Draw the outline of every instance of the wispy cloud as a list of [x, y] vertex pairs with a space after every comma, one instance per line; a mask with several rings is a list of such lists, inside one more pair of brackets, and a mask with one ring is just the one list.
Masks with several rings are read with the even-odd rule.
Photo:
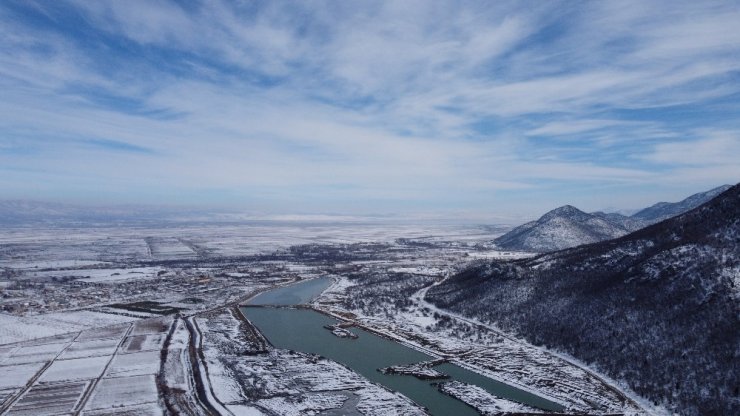
[[152, 150], [141, 146], [134, 145], [130, 143], [104, 139], [92, 139], [83, 141], [83, 143], [90, 146], [97, 147], [108, 150], [123, 152], [127, 152], [152, 155], [157, 153]]
[[738, 150], [740, 74], [740, 11], [723, 2], [596, 2], [592, 3], [450, 2], [237, 2], [62, 1], [56, 2], [8, 1], [0, 5], [0, 166], [35, 170], [36, 193], [44, 194], [44, 175], [56, 175], [53, 187], [93, 195], [109, 181], [120, 183], [121, 190], [111, 197], [133, 202], [174, 190], [196, 203], [206, 189], [228, 189], [232, 204], [261, 200], [285, 201], [286, 195], [312, 195], [312, 206], [328, 207], [360, 199], [389, 211], [407, 206], [428, 209], [474, 205], [478, 209], [521, 209], [513, 201], [522, 196], [543, 201], [558, 189], [570, 196], [579, 188], [602, 194], [603, 206], [639, 203], [625, 197], [631, 188], [658, 189], [667, 182], [698, 187], [737, 181], [738, 162], [726, 156]]
[[655, 145], [653, 152], [644, 156], [647, 160], [671, 166], [680, 165], [686, 165], [702, 167], [707, 166], [729, 165], [736, 167], [736, 174], [740, 174], [740, 167], [737, 160], [740, 153], [740, 131], [725, 131], [706, 128], [693, 132], [691, 139], [678, 141], [669, 141]]

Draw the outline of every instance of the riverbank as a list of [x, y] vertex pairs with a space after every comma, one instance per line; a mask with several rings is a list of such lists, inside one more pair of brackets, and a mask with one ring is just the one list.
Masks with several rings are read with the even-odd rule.
[[[416, 348], [410, 348], [389, 333], [379, 333], [370, 326], [367, 331], [362, 324], [356, 326], [348, 314], [337, 315], [317, 307], [302, 305], [281, 306], [255, 305], [251, 303], [241, 310], [248, 320], [259, 328], [261, 333], [275, 346], [284, 349], [306, 352], [328, 357], [358, 372], [372, 381], [404, 394], [430, 409], [433, 414], [468, 414], [469, 408], [464, 403], [440, 393], [428, 380], [426, 372], [436, 372], [431, 365], [443, 365], [455, 378], [467, 383], [476, 384], [493, 393], [551, 411], [562, 411], [564, 406], [527, 391], [487, 378], [451, 364], [443, 364], [446, 360], [436, 354], [431, 356]], [[402, 368], [409, 364], [418, 366], [429, 363], [422, 377], [415, 378], [404, 375], [389, 375], [395, 371], [377, 371], [382, 369]], [[337, 338], [321, 329], [328, 327], [345, 327], [354, 326], [359, 337], [353, 340]], [[284, 295], [293, 287], [297, 293], [302, 291], [301, 285], [311, 285], [311, 281], [278, 290]]]
[[[423, 302], [423, 290], [438, 279], [431, 275], [426, 284], [422, 278], [417, 293], [410, 296], [411, 306], [407, 301], [402, 309], [393, 304], [382, 306], [374, 305], [375, 314], [356, 307], [349, 307], [348, 296], [355, 300], [359, 294], [353, 291], [353, 282], [338, 275], [336, 282], [313, 303], [313, 307], [339, 319], [349, 317], [357, 326], [421, 351], [433, 357], [450, 359], [453, 363], [489, 378], [503, 382], [563, 404], [567, 411], [596, 414], [608, 413], [645, 414], [641, 407], [613, 386], [592, 373], [548, 352], [482, 325], [445, 314], [436, 313]], [[377, 287], [377, 293], [393, 293], [401, 291], [390, 287]], [[391, 279], [385, 278], [378, 281], [387, 286], [394, 284]], [[367, 282], [363, 281], [363, 296], [369, 291]]]
[[[222, 310], [198, 317], [197, 321], [203, 335], [203, 353], [208, 366], [208, 374], [216, 398], [234, 413], [250, 410], [255, 414], [309, 414], [343, 408], [348, 404], [354, 404], [353, 410], [368, 415], [381, 413], [391, 415], [424, 415], [425, 411], [400, 394], [392, 392], [368, 380], [341, 364], [315, 355], [279, 348], [268, 345], [265, 351], [250, 350], [248, 346], [258, 345], [249, 334], [255, 334], [254, 329], [244, 330], [251, 325], [250, 320], [231, 311]], [[274, 309], [255, 307], [254, 309]]]

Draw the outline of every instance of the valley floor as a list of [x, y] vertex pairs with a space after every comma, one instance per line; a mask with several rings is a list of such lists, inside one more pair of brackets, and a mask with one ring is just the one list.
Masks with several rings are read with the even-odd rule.
[[[55, 242], [52, 230], [39, 234], [10, 233], [0, 240], [0, 294], [0, 415], [89, 415], [230, 414], [237, 415], [360, 414], [417, 415], [426, 411], [407, 398], [372, 382], [336, 362], [314, 355], [274, 348], [241, 313], [237, 306], [261, 291], [314, 277], [331, 276], [335, 283], [310, 305], [318, 311], [497, 380], [528, 390], [565, 406], [570, 414], [644, 414], [646, 410], [609, 382], [589, 370], [492, 328], [436, 309], [424, 301], [425, 290], [471, 259], [517, 257], [525, 254], [498, 251], [488, 244], [489, 230], [403, 231], [414, 238], [400, 239], [386, 229], [350, 233], [341, 229], [342, 241], [314, 242], [315, 230], [303, 230], [282, 242], [270, 240], [269, 250], [259, 251], [263, 237], [251, 246], [233, 230], [197, 231], [194, 236], [175, 238], [176, 230], [164, 230], [161, 237], [141, 236], [140, 230], [97, 230], [66, 233], [74, 241]], [[449, 383], [439, 386], [447, 394], [459, 398], [485, 414], [511, 414], [537, 411], [493, 396], [468, 385]]]

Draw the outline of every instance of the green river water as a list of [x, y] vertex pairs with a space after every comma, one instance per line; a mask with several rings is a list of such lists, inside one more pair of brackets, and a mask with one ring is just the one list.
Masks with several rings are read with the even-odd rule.
[[[275, 347], [320, 355], [343, 364], [372, 381], [405, 395], [426, 408], [433, 415], [478, 415], [476, 411], [462, 402], [439, 392], [430, 380], [421, 380], [411, 376], [382, 374], [377, 369], [394, 365], [416, 363], [434, 358], [416, 350], [358, 328], [350, 328], [359, 337], [355, 339], [338, 338], [322, 326], [335, 323], [335, 319], [312, 310], [283, 307], [246, 307], [242, 309], [247, 318], [252, 321]], [[564, 408], [558, 404], [536, 395], [480, 375], [453, 364], [442, 364], [435, 368], [456, 380], [476, 385], [495, 395], [546, 410], [559, 411]], [[266, 292], [253, 299], [249, 305], [275, 305], [284, 306], [305, 303], [320, 293], [332, 282], [329, 278], [312, 280]]]

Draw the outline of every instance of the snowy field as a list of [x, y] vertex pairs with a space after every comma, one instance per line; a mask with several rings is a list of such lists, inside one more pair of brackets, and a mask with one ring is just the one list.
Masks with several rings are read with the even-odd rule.
[[29, 270], [23, 275], [30, 278], [45, 279], [55, 278], [60, 279], [67, 278], [89, 283], [116, 283], [122, 281], [146, 279], [150, 279], [156, 277], [158, 272], [163, 270], [157, 267], [134, 267], [132, 268], [96, 268], [76, 269], [78, 268], [49, 271], [33, 271]]
[[412, 239], [424, 242], [454, 241], [471, 243], [489, 241], [497, 235], [486, 228], [475, 226], [449, 226], [382, 224], [303, 224], [277, 223], [269, 225], [218, 225], [151, 228], [76, 228], [66, 229], [49, 228], [45, 229], [9, 228], [0, 233], [0, 268], [43, 270], [47, 268], [79, 268], [83, 266], [95, 266], [103, 262], [137, 261], [152, 259], [196, 258], [200, 256], [238, 256], [268, 253], [294, 245], [309, 244], [347, 244], [361, 242], [391, 242], [399, 238]]
[[114, 410], [123, 414], [163, 414], [159, 402], [159, 393], [155, 379], [160, 367], [162, 343], [149, 344], [146, 351], [128, 349], [132, 342], [139, 345], [135, 337], [152, 337], [159, 335], [158, 339], [163, 339], [173, 322], [172, 318], [156, 318], [147, 320], [70, 333], [64, 336], [54, 336], [13, 344], [0, 348], [0, 392], [6, 396], [0, 403], [0, 414], [7, 410], [8, 414], [49, 415], [76, 413], [91, 414], [106, 414]]
[[[496, 258], [520, 258], [526, 254], [498, 250], [490, 241], [503, 229], [472, 226], [424, 226], [365, 224], [255, 224], [236, 226], [188, 226], [163, 228], [9, 229], [0, 234], [0, 387], [0, 414], [9, 410], [11, 414], [200, 414], [210, 405], [223, 414], [422, 414], [421, 409], [407, 398], [372, 383], [337, 363], [307, 354], [274, 349], [234, 313], [234, 306], [269, 288], [319, 276], [333, 276], [335, 281], [314, 306], [353, 318], [356, 323], [435, 356], [447, 356], [457, 364], [564, 403], [577, 412], [593, 410], [595, 405], [614, 411], [625, 410], [609, 387], [577, 367], [499, 332], [432, 311], [420, 291], [474, 261]], [[468, 387], [452, 384], [444, 392], [487, 411], [517, 408]]]
[[6, 344], [38, 338], [84, 330], [85, 329], [111, 325], [116, 323], [129, 322], [136, 319], [126, 316], [86, 311], [71, 311], [32, 316], [17, 316], [0, 313], [0, 344]]

